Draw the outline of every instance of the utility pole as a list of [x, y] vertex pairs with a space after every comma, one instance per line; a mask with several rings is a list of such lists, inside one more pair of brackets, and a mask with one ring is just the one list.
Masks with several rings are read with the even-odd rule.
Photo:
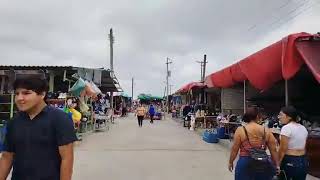
[[[202, 82], [203, 84], [205, 80], [206, 70], [206, 65], [208, 62], [207, 61], [207, 57], [205, 53], [203, 63], [203, 71]], [[206, 94], [203, 88], [202, 95], [202, 99], [201, 100], [204, 105], [204, 102], [206, 98], [205, 97]]]
[[206, 64], [208, 63], [206, 54], [204, 55], [203, 68], [203, 73], [202, 82], [206, 81], [205, 80], [206, 70]]
[[169, 76], [171, 76], [171, 73], [169, 71], [169, 64], [173, 63], [171, 62], [173, 61], [169, 61], [171, 60], [167, 57], [166, 65], [167, 69], [167, 73], [166, 78], [167, 84], [166, 88], [167, 86], [166, 90], [167, 88], [167, 113], [169, 113]]
[[133, 91], [134, 87], [134, 78], [132, 76], [132, 96], [131, 105], [133, 108], [133, 101], [134, 95]]
[[205, 77], [206, 65], [208, 63], [207, 60], [206, 55], [204, 55], [204, 60], [202, 61], [196, 61], [196, 62], [201, 64], [201, 70], [200, 74], [201, 76], [200, 81], [203, 82], [204, 82]]
[[[110, 72], [111, 70], [110, 75], [112, 79], [114, 78], [114, 74], [113, 59], [113, 48], [114, 40], [113, 31], [111, 27], [109, 36], [110, 46]], [[110, 95], [110, 101], [111, 117], [111, 122], [114, 123], [114, 115], [113, 98], [113, 93], [111, 90]]]
[[[203, 61], [196, 61], [201, 64], [201, 70], [200, 75], [201, 73], [201, 80], [200, 78], [201, 83], [204, 83], [205, 79], [206, 65], [208, 63], [207, 61], [207, 57], [205, 54], [204, 57]], [[205, 97], [204, 99], [205, 93], [203, 89], [202, 93], [201, 100], [202, 105], [204, 102], [204, 101]]]
[[171, 96], [172, 92], [172, 87], [175, 86], [171, 84], [170, 86], [169, 84], [170, 90], [169, 91]]
[[203, 61], [197, 61], [195, 62], [200, 63], [201, 67], [200, 76], [200, 82], [203, 82], [203, 65], [204, 65]]

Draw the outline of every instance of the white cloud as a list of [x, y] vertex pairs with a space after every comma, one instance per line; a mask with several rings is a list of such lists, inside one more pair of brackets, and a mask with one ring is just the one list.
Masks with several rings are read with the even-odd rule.
[[188, 1], [178, 0], [133, 0], [120, 0], [116, 1], [104, 0], [82, 1], [64, 1], [60, 0], [42, 1], [35, 1], [1, 0], [0, 5], [0, 56], [1, 64], [24, 65], [69, 65], [95, 67], [109, 67], [109, 46], [107, 37], [110, 27], [114, 29], [115, 38], [114, 51], [115, 69], [119, 80], [127, 94], [131, 94], [131, 78], [135, 76], [135, 94], [144, 92], [156, 95], [163, 95], [166, 68], [165, 63], [167, 57], [173, 58], [173, 62], [170, 66], [172, 73], [171, 84], [174, 84], [173, 90], [180, 88], [184, 83], [199, 80], [200, 76], [200, 64], [194, 62], [202, 59], [205, 53], [208, 57], [207, 74], [220, 69], [241, 59], [280, 39], [290, 33], [304, 31], [314, 33], [320, 30], [318, 21], [320, 15], [319, 0], [257, 0], [253, 1], [245, 0], [240, 1], [222, 0], [192, 0]]

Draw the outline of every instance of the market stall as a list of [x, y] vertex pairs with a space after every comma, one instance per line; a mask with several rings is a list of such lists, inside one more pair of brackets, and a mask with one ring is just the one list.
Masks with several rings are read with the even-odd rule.
[[288, 105], [293, 105], [304, 112], [309, 118], [305, 119], [304, 124], [309, 131], [310, 137], [313, 141], [308, 141], [308, 155], [312, 160], [310, 164], [310, 174], [319, 177], [319, 161], [320, 156], [315, 152], [313, 147], [319, 144], [320, 136], [313, 130], [319, 128], [319, 118], [317, 107], [313, 105], [315, 101], [319, 100], [319, 93], [320, 73], [320, 58], [320, 43], [318, 34], [314, 35], [306, 33], [296, 33], [288, 36], [279, 41], [252, 55], [220, 71], [213, 73], [206, 77], [206, 84], [210, 87], [223, 88], [223, 89], [231, 87], [237, 84], [242, 84], [243, 90], [243, 110], [249, 105], [254, 105], [260, 107], [266, 112], [267, 116], [276, 116], [279, 111], [281, 106]]
[[[107, 110], [110, 108], [109, 101], [109, 97], [108, 93], [122, 91], [118, 81], [114, 74], [111, 78], [111, 71], [101, 68], [96, 69], [67, 66], [0, 66], [0, 122], [1, 120], [0, 127], [5, 126], [5, 122], [11, 119], [16, 112], [13, 100], [14, 96], [12, 93], [12, 83], [18, 78], [28, 76], [38, 76], [48, 80], [49, 84], [49, 91], [47, 95], [46, 104], [59, 108], [69, 114], [70, 118], [73, 119], [78, 136], [80, 139], [82, 134], [90, 132], [96, 129], [100, 129], [101, 122], [106, 122], [100, 119], [108, 119], [113, 113]], [[100, 100], [98, 94], [101, 94], [106, 101], [103, 102], [104, 111], [96, 111], [96, 101]], [[0, 146], [1, 144], [1, 137], [0, 139]], [[103, 92], [100, 91], [101, 88]]]

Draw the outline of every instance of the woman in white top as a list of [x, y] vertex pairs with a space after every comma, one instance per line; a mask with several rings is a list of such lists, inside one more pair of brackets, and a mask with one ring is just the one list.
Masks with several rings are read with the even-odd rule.
[[308, 132], [306, 128], [297, 122], [298, 117], [298, 113], [296, 109], [292, 106], [288, 106], [281, 109], [279, 116], [280, 122], [284, 125], [281, 130], [281, 136], [279, 154], [279, 159], [281, 166], [281, 170], [285, 173], [281, 173], [280, 179], [297, 180], [305, 180], [307, 175], [308, 163], [306, 156], [306, 141], [308, 137]]

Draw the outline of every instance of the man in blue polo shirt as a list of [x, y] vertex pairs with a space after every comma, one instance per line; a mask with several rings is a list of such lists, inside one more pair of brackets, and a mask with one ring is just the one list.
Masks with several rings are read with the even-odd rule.
[[24, 78], [15, 80], [13, 87], [15, 91], [15, 102], [19, 111], [13, 119], [8, 124], [8, 129], [5, 141], [5, 149], [0, 160], [0, 180], [5, 180], [13, 165], [12, 180], [71, 180], [72, 175], [74, 154], [73, 153], [73, 142], [77, 140], [74, 130], [73, 121], [62, 111], [48, 106], [45, 102], [45, 98], [48, 88], [47, 81], [37, 78]]

